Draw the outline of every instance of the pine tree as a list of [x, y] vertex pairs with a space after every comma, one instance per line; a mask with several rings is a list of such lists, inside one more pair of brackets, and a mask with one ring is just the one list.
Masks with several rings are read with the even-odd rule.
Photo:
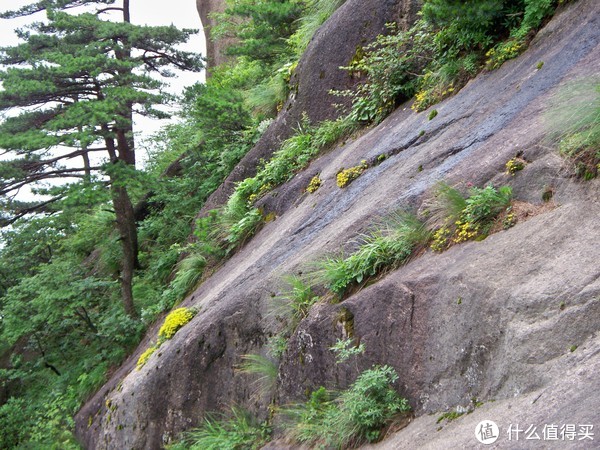
[[[0, 162], [0, 189], [3, 225], [9, 224], [31, 213], [47, 211], [64, 193], [42, 201], [23, 203], [13, 199], [20, 189], [50, 179], [77, 179], [88, 183], [94, 174], [106, 181], [110, 189], [123, 256], [120, 276], [123, 304], [129, 316], [136, 316], [132, 292], [132, 281], [137, 262], [137, 233], [132, 202], [127, 188], [129, 179], [135, 175], [136, 161], [133, 122], [134, 113], [160, 119], [168, 116], [157, 107], [173, 99], [162, 91], [165, 84], [161, 78], [173, 76], [172, 69], [199, 71], [203, 67], [199, 55], [175, 49], [177, 45], [185, 42], [196, 30], [180, 30], [173, 26], [150, 27], [134, 25], [130, 19], [129, 0], [58, 0], [44, 0], [13, 11], [2, 13], [2, 18], [13, 18], [45, 12], [47, 19], [17, 32], [22, 44], [0, 49], [0, 84], [0, 109], [5, 115], [0, 125], [0, 148], [11, 157]], [[103, 156], [105, 162], [94, 164], [100, 159], [91, 155]], [[72, 163], [74, 158], [82, 160], [78, 165]], [[113, 19], [119, 13], [120, 20]]]

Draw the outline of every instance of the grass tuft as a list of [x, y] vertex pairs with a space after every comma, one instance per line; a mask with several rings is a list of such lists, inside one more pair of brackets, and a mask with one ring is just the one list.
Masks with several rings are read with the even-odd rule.
[[317, 263], [317, 269], [313, 275], [314, 282], [323, 283], [333, 292], [342, 296], [350, 286], [359, 284], [371, 277], [383, 272], [394, 268], [407, 261], [417, 246], [426, 244], [429, 239], [430, 233], [422, 222], [413, 215], [404, 212], [400, 212], [390, 216], [381, 224], [372, 231], [360, 237], [358, 250], [348, 257], [341, 256], [330, 256], [325, 258]]
[[259, 391], [261, 395], [267, 395], [273, 392], [277, 381], [278, 371], [278, 367], [276, 363], [264, 356], [257, 354], [247, 354], [242, 356], [243, 361], [240, 365], [238, 370], [241, 373], [258, 376], [254, 383], [259, 387]]
[[235, 450], [239, 449], [256, 450], [260, 448], [268, 441], [272, 431], [265, 423], [261, 423], [244, 410], [233, 408], [230, 417], [209, 415], [200, 427], [184, 434], [182, 441], [166, 447], [170, 450]]

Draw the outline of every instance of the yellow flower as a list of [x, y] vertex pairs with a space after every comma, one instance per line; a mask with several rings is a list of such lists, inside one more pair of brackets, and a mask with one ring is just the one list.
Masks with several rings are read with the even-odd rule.
[[316, 175], [311, 180], [309, 184], [306, 189], [307, 192], [312, 193], [313, 193], [318, 190], [322, 183], [322, 180], [318, 177], [320, 176]]
[[453, 241], [456, 243], [460, 243], [472, 239], [476, 237], [479, 231], [478, 229], [478, 225], [467, 222], [458, 221], [456, 222], [457, 228]]
[[137, 370], [141, 370], [141, 369], [146, 363], [152, 354], [159, 348], [158, 344], [155, 345], [149, 348], [141, 354], [137, 362], [136, 367]]
[[361, 165], [342, 170], [337, 174], [336, 178], [336, 182], [339, 188], [343, 188], [347, 186], [351, 182], [355, 179], [359, 177], [368, 167], [366, 160], [362, 160]]
[[447, 248], [448, 244], [448, 240], [452, 233], [448, 227], [440, 227], [433, 235], [433, 241], [431, 245], [432, 250], [439, 252], [443, 251]]
[[194, 317], [195, 313], [193, 310], [185, 307], [174, 310], [170, 313], [166, 317], [164, 322], [160, 329], [158, 334], [159, 338], [170, 339], [174, 336], [176, 332], [186, 324]]

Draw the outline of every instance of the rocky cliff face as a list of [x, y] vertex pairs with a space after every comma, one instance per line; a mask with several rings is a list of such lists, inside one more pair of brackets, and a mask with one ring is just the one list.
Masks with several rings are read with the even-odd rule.
[[206, 55], [208, 71], [210, 72], [210, 68], [224, 63], [228, 61], [225, 51], [226, 47], [230, 44], [231, 40], [214, 40], [211, 35], [211, 30], [215, 25], [215, 20], [210, 14], [224, 12], [226, 8], [226, 0], [197, 0], [197, 9], [202, 23], [206, 41]]
[[[402, 392], [410, 401], [417, 417], [404, 429], [377, 445], [381, 448], [475, 448], [474, 426], [483, 418], [497, 421], [503, 434], [496, 444], [499, 448], [512, 448], [505, 431], [509, 424], [600, 424], [597, 390], [600, 342], [596, 335], [600, 327], [600, 242], [600, 180], [581, 182], [570, 177], [563, 161], [545, 138], [549, 131], [545, 118], [550, 98], [564, 86], [600, 74], [600, 4], [594, 0], [579, 0], [556, 15], [521, 57], [506, 63], [497, 71], [481, 74], [456, 95], [433, 107], [439, 114], [429, 121], [429, 111], [415, 113], [405, 104], [380, 125], [324, 155], [264, 201], [278, 215], [183, 303], [201, 311], [138, 372], [132, 367], [157, 328], [149, 330], [148, 340], [77, 415], [77, 434], [87, 448], [159, 448], [178, 432], [197, 424], [206, 411], [226, 409], [233, 403], [253, 409], [266, 405], [254, 395], [247, 376], [235, 371], [242, 354], [264, 352], [265, 341], [278, 327], [267, 314], [274, 295], [282, 289], [281, 275], [300, 272], [315, 260], [348, 244], [378, 217], [397, 208], [415, 209], [438, 180], [482, 186], [488, 183], [512, 185], [516, 199], [541, 206], [544, 192], [553, 192], [553, 207], [540, 207], [537, 214], [480, 242], [459, 244], [440, 254], [428, 251], [338, 304], [317, 304], [296, 330], [280, 363], [277, 396], [281, 402], [304, 399], [305, 392], [320, 386], [345, 388], [358, 372], [377, 364], [390, 364], [400, 375]], [[348, 326], [366, 347], [365, 354], [354, 364], [336, 364], [329, 347], [348, 332]], [[335, 186], [336, 171], [384, 153], [390, 155], [381, 165], [371, 168], [343, 190]], [[474, 405], [475, 398], [484, 405], [449, 424], [435, 424], [440, 413]], [[505, 163], [519, 152], [528, 164], [514, 176], [505, 174]], [[303, 193], [310, 177], [319, 172], [324, 185], [313, 195]], [[335, 28], [335, 21], [352, 13], [341, 9], [328, 25], [336, 34], [349, 31]], [[381, 0], [382, 10], [398, 14], [400, 3]], [[319, 58], [304, 67], [307, 78], [320, 70]], [[311, 45], [325, 45], [317, 37]], [[389, 16], [381, 16], [378, 23], [389, 21]]]

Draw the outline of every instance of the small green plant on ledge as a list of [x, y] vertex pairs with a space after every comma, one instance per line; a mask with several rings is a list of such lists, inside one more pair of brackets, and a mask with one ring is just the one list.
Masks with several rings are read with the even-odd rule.
[[439, 416], [436, 422], [438, 424], [443, 421], [445, 420], [448, 422], [450, 422], [460, 417], [465, 414], [465, 412], [451, 411], [449, 411]]
[[357, 356], [364, 353], [366, 348], [364, 343], [356, 344], [353, 339], [349, 338], [344, 340], [338, 339], [334, 345], [330, 348], [336, 355], [336, 363], [342, 363], [348, 360], [353, 356]]
[[399, 415], [409, 413], [410, 407], [407, 400], [403, 398], [393, 389], [393, 385], [398, 379], [397, 373], [390, 366], [377, 366], [362, 373], [348, 390], [342, 392], [335, 398], [322, 387], [311, 394], [310, 400], [306, 403], [284, 411], [288, 419], [287, 428], [289, 437], [296, 441], [320, 448], [355, 448], [367, 442], [375, 442], [381, 439], [381, 429]]
[[300, 321], [306, 317], [312, 305], [319, 301], [320, 297], [314, 293], [311, 286], [306, 280], [299, 276], [293, 275], [283, 277], [283, 280], [286, 285], [284, 292], [280, 295], [274, 298], [273, 309], [274, 313], [283, 317], [288, 323], [290, 331], [294, 330]]
[[347, 169], [343, 169], [338, 172], [336, 176], [336, 182], [338, 187], [343, 188], [362, 175], [364, 171], [368, 169], [368, 166], [366, 160], [362, 160], [360, 165], [355, 166]]

